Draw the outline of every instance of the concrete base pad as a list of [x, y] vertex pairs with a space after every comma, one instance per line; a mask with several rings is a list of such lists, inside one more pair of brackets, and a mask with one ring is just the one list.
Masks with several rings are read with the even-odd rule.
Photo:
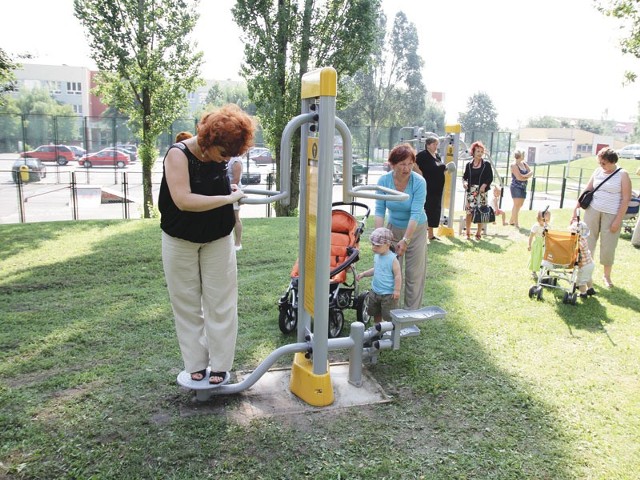
[[[301, 400], [290, 391], [289, 383], [292, 369], [271, 369], [257, 381], [252, 387], [237, 395], [212, 395], [207, 402], [196, 402], [201, 406], [216, 411], [211, 413], [223, 414], [230, 419], [242, 424], [246, 424], [255, 418], [284, 415], [298, 414], [307, 412], [335, 410], [354, 406], [387, 403], [391, 400], [378, 383], [363, 369], [362, 376], [362, 387], [356, 387], [348, 382], [349, 363], [330, 364], [330, 375], [334, 392], [334, 401], [331, 405], [322, 407], [314, 407]], [[244, 380], [250, 373], [238, 372], [236, 382]], [[230, 401], [233, 397], [238, 401]]]

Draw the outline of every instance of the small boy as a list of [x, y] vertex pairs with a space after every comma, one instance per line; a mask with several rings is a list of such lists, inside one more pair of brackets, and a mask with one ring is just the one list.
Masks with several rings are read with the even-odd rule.
[[578, 266], [579, 270], [576, 281], [579, 291], [579, 296], [583, 299], [596, 294], [595, 290], [593, 287], [592, 274], [595, 267], [588, 245], [587, 238], [589, 237], [590, 231], [587, 225], [583, 222], [578, 222], [571, 225], [572, 231], [576, 232], [579, 236], [579, 249]]
[[372, 287], [367, 296], [367, 303], [368, 313], [374, 317], [374, 322], [391, 321], [390, 310], [396, 308], [400, 296], [401, 282], [401, 269], [400, 264], [394, 252], [390, 249], [393, 239], [393, 234], [389, 229], [381, 227], [375, 229], [370, 236], [374, 258], [374, 267], [357, 275], [356, 279], [373, 276]]

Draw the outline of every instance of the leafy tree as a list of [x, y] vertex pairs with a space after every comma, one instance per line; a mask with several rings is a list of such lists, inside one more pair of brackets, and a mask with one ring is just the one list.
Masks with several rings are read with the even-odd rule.
[[463, 131], [468, 132], [491, 132], [498, 131], [497, 113], [490, 97], [484, 92], [478, 92], [470, 97], [467, 104], [467, 112], [460, 114], [458, 120], [461, 125]]
[[529, 128], [558, 128], [563, 126], [560, 121], [553, 117], [547, 116], [540, 117], [534, 118], [529, 119], [527, 126]]
[[209, 90], [206, 98], [205, 103], [209, 105], [219, 105], [223, 103], [222, 98], [222, 91], [220, 87], [219, 83], [214, 83]]
[[378, 18], [375, 41], [366, 66], [352, 77], [352, 87], [356, 99], [343, 111], [347, 122], [362, 123], [372, 127], [372, 137], [377, 140], [379, 128], [400, 125], [414, 126], [428, 123], [432, 126], [434, 110], [425, 110], [426, 89], [423, 82], [421, 70], [424, 63], [418, 52], [419, 41], [415, 25], [409, 21], [403, 12], [397, 12], [391, 33], [387, 33], [387, 18], [381, 11]]
[[78, 137], [77, 116], [70, 105], [57, 102], [46, 89], [37, 88], [30, 90], [22, 90], [15, 101], [15, 106], [24, 119], [24, 124], [26, 128], [26, 136], [31, 147], [35, 147], [41, 144], [54, 142], [63, 143]]
[[602, 125], [594, 123], [593, 121], [585, 120], [581, 120], [583, 119], [577, 121], [577, 126], [579, 129], [594, 133], [595, 134], [603, 134], [603, 129]]
[[254, 115], [256, 111], [256, 106], [249, 100], [247, 85], [243, 82], [217, 82], [213, 84], [209, 90], [205, 101], [208, 107], [217, 107], [225, 104], [232, 103], [236, 104], [248, 113]]
[[[351, 75], [365, 64], [373, 44], [375, 29], [375, 20], [380, 7], [380, 0], [329, 0], [316, 7], [314, 0], [238, 0], [232, 10], [236, 22], [244, 32], [245, 54], [242, 75], [247, 81], [249, 97], [255, 104], [266, 142], [275, 150], [276, 158], [280, 158], [280, 143], [283, 130], [291, 119], [300, 114], [301, 76], [316, 67], [330, 66], [336, 69], [339, 77]], [[299, 137], [293, 138], [291, 182], [291, 202], [289, 206], [275, 205], [277, 216], [292, 216], [297, 208], [299, 193]], [[280, 177], [279, 164], [277, 170], [278, 182]]]
[[188, 37], [195, 27], [198, 16], [196, 10], [199, 0], [74, 0], [75, 15], [86, 29], [93, 58], [100, 71], [96, 79], [97, 91], [104, 103], [114, 107], [128, 116], [131, 128], [141, 140], [139, 151], [143, 169], [144, 218], [151, 217], [153, 208], [151, 170], [158, 155], [156, 147], [158, 136], [169, 127], [179, 115], [186, 101], [185, 92], [193, 91], [202, 83], [199, 79], [199, 70], [202, 63], [202, 52], [192, 53], [197, 46], [189, 41]]
[[[623, 27], [626, 31], [628, 36], [620, 41], [620, 44], [622, 53], [632, 55], [636, 58], [640, 58], [640, 9], [638, 6], [638, 0], [602, 0], [597, 2], [597, 9], [604, 15], [622, 20]], [[629, 71], [625, 72], [625, 78], [628, 83], [632, 83], [636, 81], [637, 77], [637, 73]]]
[[[21, 66], [16, 62], [12, 56], [2, 48], [0, 46], [0, 106], [4, 106], [4, 99], [3, 94], [15, 91], [15, 80], [14, 71]], [[27, 54], [17, 55], [17, 58], [31, 58], [31, 55]]]
[[0, 136], [2, 143], [0, 147], [2, 152], [10, 152], [19, 150], [19, 142], [22, 138], [22, 124], [20, 110], [17, 105], [17, 101], [9, 96], [1, 106], [3, 111], [0, 114], [0, 132], [3, 132]]
[[445, 122], [445, 112], [442, 106], [437, 102], [431, 99], [427, 99], [425, 103], [425, 107], [420, 124], [424, 126], [426, 130], [435, 133], [440, 132], [444, 132]]

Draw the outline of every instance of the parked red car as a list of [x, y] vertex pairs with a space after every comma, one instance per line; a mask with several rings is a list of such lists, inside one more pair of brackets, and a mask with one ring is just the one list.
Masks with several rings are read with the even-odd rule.
[[74, 152], [66, 145], [42, 145], [34, 150], [21, 153], [19, 157], [26, 158], [36, 158], [44, 162], [55, 162], [60, 165], [65, 165], [70, 161], [74, 160], [75, 158]]
[[114, 166], [118, 168], [123, 168], [129, 164], [129, 156], [126, 154], [114, 148], [107, 148], [95, 153], [84, 155], [78, 160], [78, 164], [87, 168], [94, 166]]

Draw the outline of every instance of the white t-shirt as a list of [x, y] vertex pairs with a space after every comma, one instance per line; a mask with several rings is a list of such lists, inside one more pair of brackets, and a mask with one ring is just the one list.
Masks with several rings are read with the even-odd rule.
[[[234, 164], [238, 163], [242, 166], [242, 157], [233, 157], [228, 161], [227, 166], [227, 174], [229, 179], [232, 184], [234, 183], [233, 176], [233, 170]], [[242, 180], [242, 176], [241, 174], [240, 179], [237, 183], [238, 187], [240, 188], [242, 187], [241, 178]]]

